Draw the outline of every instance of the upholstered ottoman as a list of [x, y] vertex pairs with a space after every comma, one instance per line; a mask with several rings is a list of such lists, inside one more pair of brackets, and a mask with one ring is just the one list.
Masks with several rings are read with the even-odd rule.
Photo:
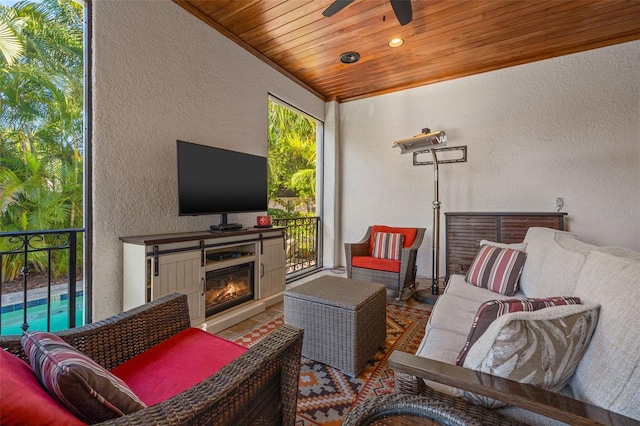
[[285, 291], [284, 302], [284, 322], [304, 329], [302, 356], [333, 366], [352, 376], [356, 376], [380, 347], [384, 345], [386, 334], [386, 287], [381, 284], [365, 282], [330, 276], [325, 276]]

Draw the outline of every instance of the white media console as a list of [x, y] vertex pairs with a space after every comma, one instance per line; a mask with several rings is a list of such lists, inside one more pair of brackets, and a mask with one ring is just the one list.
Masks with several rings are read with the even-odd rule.
[[[123, 294], [123, 309], [128, 310], [165, 295], [175, 292], [187, 294], [192, 326], [206, 322], [208, 331], [217, 332], [263, 311], [269, 306], [283, 300], [285, 285], [285, 261], [284, 228], [255, 228], [220, 232], [209, 231], [173, 234], [121, 237], [123, 248], [124, 283]], [[244, 296], [235, 305], [206, 317], [211, 299], [224, 299], [212, 289], [225, 275], [237, 274], [243, 282], [249, 277], [253, 283], [252, 293]]]

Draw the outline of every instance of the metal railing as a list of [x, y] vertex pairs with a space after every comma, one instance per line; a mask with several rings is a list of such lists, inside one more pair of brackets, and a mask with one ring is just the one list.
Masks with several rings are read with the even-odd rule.
[[285, 239], [286, 241], [286, 281], [290, 282], [302, 276], [322, 268], [320, 217], [301, 217], [299, 218], [273, 218], [273, 225], [286, 227]]
[[[0, 320], [0, 330], [5, 330], [10, 316], [14, 321], [21, 317], [21, 331], [29, 330], [31, 320], [40, 322], [38, 329], [51, 331], [53, 318], [56, 317], [56, 328], [75, 328], [78, 314], [82, 323], [82, 305], [78, 308], [76, 298], [82, 295], [82, 285], [77, 289], [77, 272], [82, 261], [82, 234], [85, 229], [59, 229], [57, 230], [10, 232], [0, 232], [0, 293], [2, 297]], [[10, 275], [14, 275], [19, 267], [18, 279], [12, 281], [12, 287], [5, 279]], [[66, 279], [54, 275], [63, 275], [63, 271], [53, 270], [67, 267]], [[29, 280], [32, 273], [39, 278], [37, 283]], [[56, 311], [52, 311], [55, 302], [57, 304]], [[66, 324], [57, 324], [66, 319]], [[46, 315], [42, 311], [45, 304]], [[34, 315], [37, 306], [38, 313]]]

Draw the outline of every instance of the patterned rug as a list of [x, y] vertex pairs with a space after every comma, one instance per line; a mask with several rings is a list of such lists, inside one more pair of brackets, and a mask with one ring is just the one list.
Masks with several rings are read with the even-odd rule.
[[[353, 378], [332, 367], [303, 357], [301, 366], [296, 426], [321, 425], [340, 425], [351, 407], [360, 401], [373, 396], [393, 393], [394, 389], [393, 371], [388, 368], [387, 360], [394, 349], [414, 354], [423, 336], [429, 312], [391, 304], [387, 304], [387, 334], [384, 352], [378, 351], [357, 377]], [[283, 324], [283, 318], [279, 318], [254, 330], [235, 340], [235, 342], [249, 347]]]

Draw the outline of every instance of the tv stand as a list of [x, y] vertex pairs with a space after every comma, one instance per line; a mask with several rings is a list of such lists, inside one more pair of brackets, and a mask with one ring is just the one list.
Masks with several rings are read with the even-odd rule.
[[239, 223], [221, 223], [217, 225], [211, 225], [209, 229], [213, 232], [220, 232], [236, 230], [243, 229], [243, 225]]
[[[283, 228], [262, 229], [248, 229], [232, 232], [214, 232], [204, 231], [154, 235], [123, 237], [123, 310], [127, 310], [174, 292], [187, 294], [191, 324], [196, 325], [207, 321], [207, 331], [217, 332], [264, 311], [266, 307], [282, 301], [285, 288], [285, 248]], [[253, 262], [254, 285], [254, 299], [207, 318], [206, 309], [206, 281], [208, 272], [238, 265]]]
[[210, 228], [211, 232], [222, 232], [226, 231], [239, 230], [243, 229], [242, 224], [238, 223], [227, 223], [227, 213], [220, 213], [221, 222], [217, 225], [211, 225]]

